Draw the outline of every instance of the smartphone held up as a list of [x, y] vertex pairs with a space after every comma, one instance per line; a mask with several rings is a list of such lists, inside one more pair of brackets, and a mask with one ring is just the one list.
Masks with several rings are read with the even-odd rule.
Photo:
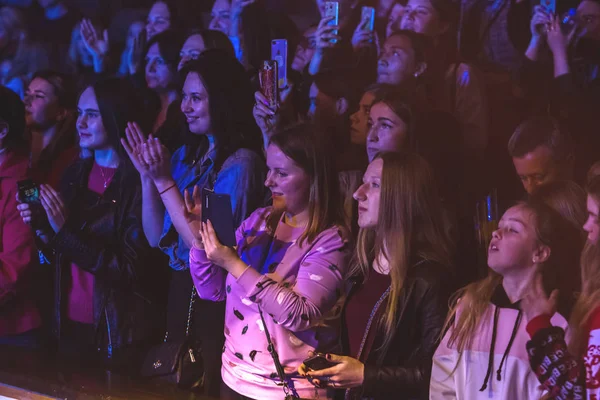
[[279, 107], [278, 90], [278, 66], [276, 61], [270, 60], [265, 60], [262, 65], [259, 72], [259, 83], [260, 81], [261, 92], [267, 100], [269, 109], [275, 110]]
[[[327, 23], [328, 25], [335, 26], [339, 25], [339, 2], [325, 2], [325, 17], [332, 17], [333, 19]], [[330, 39], [330, 43], [337, 43], [337, 39]], [[337, 29], [332, 31], [336, 36], [338, 33]]]

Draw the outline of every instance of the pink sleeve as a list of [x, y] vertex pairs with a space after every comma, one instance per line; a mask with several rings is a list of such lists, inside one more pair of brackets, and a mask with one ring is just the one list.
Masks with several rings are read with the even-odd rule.
[[[226, 270], [218, 266], [211, 263], [207, 258], [205, 251], [192, 246], [190, 250], [189, 258], [190, 264], [190, 270], [194, 284], [197, 290], [199, 297], [206, 300], [215, 301], [224, 301], [226, 298], [225, 282], [228, 274]], [[238, 244], [238, 254], [241, 247], [241, 243], [244, 239], [244, 233], [248, 219], [246, 219], [236, 231], [236, 241]]]
[[245, 289], [248, 297], [258, 303], [267, 314], [271, 314], [278, 324], [294, 332], [298, 332], [308, 329], [326, 313], [331, 310], [341, 295], [341, 290], [348, 257], [348, 253], [345, 249], [345, 240], [339, 236], [336, 229], [331, 229], [315, 243], [300, 264], [295, 285], [291, 288], [277, 282], [249, 267], [238, 279], [237, 283]]

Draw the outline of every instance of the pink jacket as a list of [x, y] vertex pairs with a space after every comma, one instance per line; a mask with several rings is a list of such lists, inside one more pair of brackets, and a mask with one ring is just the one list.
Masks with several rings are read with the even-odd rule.
[[16, 198], [18, 181], [26, 178], [29, 160], [26, 155], [15, 152], [10, 154], [0, 168], [0, 254], [0, 336], [19, 334], [41, 326], [41, 318], [34, 301], [34, 294], [31, 287], [34, 277], [30, 275], [35, 252], [35, 245], [31, 228], [23, 222], [18, 211]]

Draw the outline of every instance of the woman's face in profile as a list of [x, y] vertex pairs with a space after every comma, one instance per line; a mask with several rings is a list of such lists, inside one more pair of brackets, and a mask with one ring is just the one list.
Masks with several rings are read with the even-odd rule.
[[399, 152], [403, 150], [407, 141], [408, 135], [408, 126], [387, 104], [380, 102], [373, 105], [370, 110], [368, 118], [367, 152], [370, 163], [378, 153], [387, 152]]
[[209, 98], [208, 93], [203, 83], [198, 74], [194, 72], [189, 72], [184, 83], [182, 91], [181, 112], [185, 115], [189, 130], [194, 134], [200, 135], [209, 133], [210, 127]]

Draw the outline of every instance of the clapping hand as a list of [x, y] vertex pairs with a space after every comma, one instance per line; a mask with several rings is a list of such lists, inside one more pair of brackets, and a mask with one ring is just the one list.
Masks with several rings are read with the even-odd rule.
[[159, 190], [163, 190], [160, 187], [163, 182], [172, 182], [171, 167], [171, 157], [167, 148], [161, 143], [159, 139], [150, 135], [147, 141], [142, 146], [142, 158], [147, 169], [146, 175], [153, 180]]
[[184, 215], [188, 223], [193, 234], [196, 238], [194, 244], [197, 247], [201, 247], [200, 242], [200, 235], [202, 212], [202, 204], [200, 194], [199, 186], [195, 185], [193, 191], [194, 192], [190, 195], [188, 188], [184, 190], [184, 200], [185, 206]]
[[42, 206], [46, 212], [47, 217], [51, 227], [57, 234], [63, 227], [68, 215], [67, 209], [59, 193], [50, 186], [48, 185], [40, 185], [40, 199]]
[[110, 47], [109, 42], [108, 34], [107, 30], [103, 30], [102, 37], [99, 37], [98, 33], [96, 29], [93, 25], [90, 20], [86, 19], [82, 19], [80, 27], [80, 32], [84, 43], [86, 47], [95, 58], [101, 58], [105, 56], [108, 52]]
[[147, 140], [146, 137], [137, 123], [128, 122], [125, 131], [126, 137], [121, 139], [121, 142], [125, 150], [137, 171], [139, 172], [142, 177], [147, 176], [149, 168], [143, 157], [143, 148], [144, 144]]
[[143, 55], [143, 51], [146, 44], [145, 41], [145, 29], [142, 29], [137, 35], [133, 37], [133, 42], [131, 48], [127, 49], [127, 63], [130, 75], [133, 75], [137, 73], [141, 63]]

